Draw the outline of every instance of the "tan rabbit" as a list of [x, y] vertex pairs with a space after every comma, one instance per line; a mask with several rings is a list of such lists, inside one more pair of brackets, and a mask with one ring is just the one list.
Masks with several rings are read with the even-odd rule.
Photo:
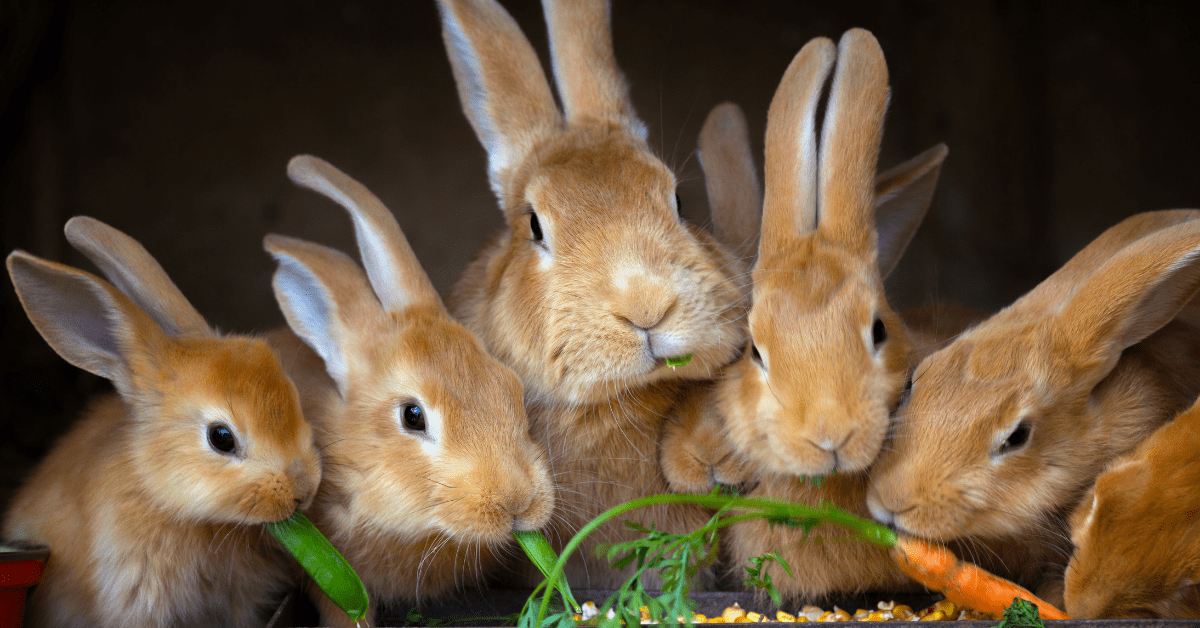
[[904, 533], [944, 542], [958, 542], [963, 555], [1043, 593], [1052, 604], [1061, 602], [1062, 569], [1070, 550], [1064, 519], [1109, 460], [1126, 452], [1197, 397], [1200, 389], [1200, 328], [1188, 316], [1177, 316], [1200, 287], [1200, 212], [1180, 210], [1137, 215], [1108, 230], [1034, 290], [921, 362], [915, 371], [910, 398], [898, 414], [894, 435], [873, 473], [867, 502], [874, 517]]
[[[754, 266], [753, 305], [750, 314], [751, 345], [744, 357], [726, 370], [716, 392], [713, 412], [721, 416], [735, 454], [762, 478], [752, 495], [767, 495], [815, 504], [825, 499], [865, 516], [865, 468], [876, 458], [886, 434], [890, 411], [899, 401], [913, 360], [908, 331], [887, 304], [882, 281], [898, 261], [928, 207], [947, 148], [940, 145], [876, 177], [875, 168], [887, 95], [887, 70], [877, 43], [867, 31], [851, 30], [836, 49], [829, 39], [815, 39], [802, 49], [780, 83], [768, 117], [766, 167], [767, 177], [759, 257]], [[778, 589], [789, 599], [872, 588], [898, 588], [907, 582], [883, 550], [845, 538], [836, 528], [821, 528], [807, 541], [799, 530], [772, 528], [762, 521], [731, 526], [724, 539], [736, 571], [752, 557], [774, 550], [797, 568], [794, 579], [773, 565], [770, 572]], [[745, 141], [719, 132], [729, 126], [710, 117], [700, 140], [706, 181], [724, 181], [722, 189], [755, 187], [752, 181], [738, 185], [729, 180], [747, 180], [737, 160], [710, 160], [707, 148]], [[815, 118], [822, 87], [837, 62], [819, 146]], [[675, 434], [666, 433], [663, 447], [665, 468], [673, 450], [719, 450], [715, 444], [669, 442]], [[693, 433], [701, 438], [719, 431], [710, 427]]]
[[[585, 522], [614, 504], [668, 489], [658, 467], [658, 439], [665, 414], [678, 402], [691, 380], [710, 378], [737, 356], [743, 345], [747, 285], [741, 264], [704, 231], [680, 220], [675, 176], [647, 147], [645, 126], [634, 114], [612, 51], [608, 4], [604, 0], [546, 1], [551, 56], [565, 115], [559, 112], [534, 50], [507, 12], [492, 0], [445, 0], [440, 3], [444, 37], [465, 112], [488, 154], [488, 174], [509, 226], [474, 259], [447, 299], [451, 312], [481, 337], [490, 352], [516, 371], [524, 384], [534, 435], [547, 446], [561, 504], [552, 523], [550, 541], [560, 546]], [[591, 537], [568, 567], [568, 575], [578, 586], [613, 587], [623, 579], [592, 551], [596, 542], [630, 539], [631, 533], [616, 521]], [[629, 518], [673, 532], [691, 531], [709, 518], [701, 508], [673, 506], [632, 513]], [[681, 368], [667, 367], [666, 358], [691, 355], [691, 362]]]
[[72, 243], [100, 266], [121, 290], [88, 273], [17, 251], [8, 256], [8, 269], [25, 310], [41, 334], [66, 361], [114, 382], [118, 394], [100, 398], [40, 464], [16, 496], [4, 520], [3, 537], [48, 543], [52, 552], [42, 581], [31, 596], [26, 626], [262, 626], [266, 612], [299, 578], [299, 567], [259, 524], [282, 520], [310, 503], [321, 476], [311, 429], [303, 418], [296, 390], [265, 341], [244, 336], [220, 335], [210, 329], [148, 253], [133, 239], [91, 218], [77, 217], [67, 223], [66, 231]]
[[1065, 573], [1065, 607], [1073, 619], [1132, 618], [1200, 619], [1200, 480], [1200, 402], [1160, 428], [1131, 453], [1114, 460], [1083, 499], [1071, 518], [1071, 535], [1075, 549]]
[[[506, 546], [512, 552], [510, 531], [538, 529], [548, 521], [555, 500], [543, 449], [530, 438], [519, 379], [485, 351], [476, 337], [449, 317], [390, 211], [366, 188], [319, 158], [299, 155], [288, 164], [291, 180], [341, 204], [352, 217], [365, 271], [346, 255], [320, 245], [275, 235], [266, 236], [265, 246], [280, 263], [274, 279], [277, 299], [295, 335], [281, 333], [275, 341], [302, 391], [305, 410], [315, 428], [325, 462], [326, 474], [309, 515], [340, 550], [366, 583], [374, 608], [393, 599], [420, 601], [480, 580], [497, 561], [495, 552]], [[349, 618], [313, 587], [324, 625], [353, 625]]]

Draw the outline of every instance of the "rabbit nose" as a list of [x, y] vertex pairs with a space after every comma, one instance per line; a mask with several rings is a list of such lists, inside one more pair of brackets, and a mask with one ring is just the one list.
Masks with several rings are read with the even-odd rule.
[[665, 284], [646, 277], [635, 277], [626, 281], [615, 313], [622, 319], [641, 331], [648, 331], [659, 325], [667, 316], [675, 306], [679, 296]]

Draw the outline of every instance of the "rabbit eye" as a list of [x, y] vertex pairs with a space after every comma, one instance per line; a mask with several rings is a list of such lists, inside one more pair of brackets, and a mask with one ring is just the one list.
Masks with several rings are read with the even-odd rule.
[[682, 218], [682, 206], [680, 197], [678, 193], [675, 194], [676, 204], [676, 212], [678, 218]]
[[542, 242], [544, 237], [537, 214], [533, 212], [530, 212], [530, 228], [533, 240], [536, 242]]
[[1008, 436], [999, 448], [999, 453], [1002, 454], [1010, 452], [1018, 448], [1027, 443], [1031, 432], [1031, 425], [1025, 421], [1021, 421]]
[[751, 346], [751, 352], [752, 358], [756, 361], [761, 365], [763, 361], [762, 362], [762, 357], [756, 345], [752, 341]]
[[882, 320], [876, 317], [872, 327], [872, 339], [875, 346], [877, 348], [886, 341], [888, 337], [886, 327]]
[[424, 413], [421, 407], [415, 404], [410, 404], [403, 405], [402, 414], [402, 419], [404, 427], [410, 430], [423, 432], [426, 430], [426, 426]]
[[208, 431], [208, 441], [210, 445], [215, 451], [228, 454], [234, 452], [236, 448], [236, 440], [232, 432], [225, 424], [209, 424]]

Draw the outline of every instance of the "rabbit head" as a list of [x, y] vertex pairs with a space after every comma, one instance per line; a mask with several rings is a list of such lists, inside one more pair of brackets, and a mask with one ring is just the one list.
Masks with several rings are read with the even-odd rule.
[[277, 298], [292, 330], [321, 357], [336, 390], [323, 409], [312, 416], [325, 457], [331, 489], [318, 497], [318, 508], [343, 536], [368, 532], [413, 540], [439, 533], [459, 541], [498, 544], [508, 540], [510, 531], [536, 529], [547, 522], [554, 500], [542, 449], [531, 440], [518, 377], [488, 354], [475, 336], [450, 318], [390, 212], [369, 190], [322, 160], [301, 155], [288, 163], [289, 176], [297, 183], [340, 203], [352, 217], [365, 271], [344, 254], [320, 245], [275, 235], [266, 236], [265, 247], [280, 264], [273, 280]]
[[[910, 345], [903, 325], [884, 297], [883, 278], [892, 270], [927, 210], [946, 149], [940, 145], [877, 177], [875, 171], [888, 95], [887, 70], [877, 42], [870, 33], [856, 28], [846, 33], [837, 47], [825, 37], [812, 40], [797, 54], [778, 87], [768, 115], [766, 143], [766, 182], [749, 317], [750, 343], [741, 360], [729, 367], [724, 374], [730, 436], [739, 450], [767, 470], [799, 476], [863, 470], [876, 456], [887, 432], [888, 418], [903, 389], [910, 366]], [[823, 88], [833, 71], [824, 122], [818, 130], [816, 116]], [[708, 178], [713, 160], [701, 159]]]
[[[479, 334], [492, 353], [518, 373], [533, 398], [575, 405], [604, 401], [633, 388], [666, 379], [707, 377], [736, 356], [743, 342], [744, 281], [738, 281], [739, 266], [706, 232], [681, 220], [674, 173], [647, 147], [645, 126], [632, 109], [627, 88], [612, 51], [609, 8], [605, 0], [545, 1], [553, 68], [563, 108], [560, 113], [533, 48], [509, 14], [493, 0], [440, 0], [444, 37], [465, 112], [487, 152], [489, 178], [509, 228], [488, 245], [447, 299], [456, 316]], [[666, 358], [692, 356], [686, 367], [668, 368]]]
[[26, 312], [43, 337], [68, 362], [111, 381], [130, 410], [131, 439], [111, 446], [129, 448], [138, 487], [152, 506], [179, 520], [206, 524], [278, 522], [311, 502], [322, 474], [311, 429], [302, 414], [297, 392], [270, 348], [263, 340], [239, 336], [222, 336], [213, 332], [147, 251], [132, 238], [96, 220], [78, 216], [67, 223], [66, 234], [73, 245], [96, 263], [118, 288], [89, 273], [16, 251], [7, 258], [9, 272]]
[[1200, 486], [1200, 405], [1194, 405], [1140, 444], [1135, 452], [1114, 462], [1097, 480], [1071, 517], [1071, 537], [1076, 549], [1065, 572], [1065, 600], [1067, 613], [1073, 618], [1082, 619], [1150, 617], [1171, 619], [1200, 618], [1200, 520], [1195, 516], [1200, 506], [1195, 487]]
[[1177, 411], [1180, 399], [1192, 399], [1164, 382], [1197, 370], [1184, 359], [1169, 367], [1171, 374], [1156, 369], [1151, 351], [1156, 344], [1179, 345], [1179, 323], [1170, 323], [1200, 287], [1200, 222], [1194, 221], [1199, 212], [1159, 212], [1136, 216], [1107, 231], [1033, 291], [919, 363], [910, 395], [897, 417], [893, 439], [874, 469], [867, 499], [873, 517], [906, 533], [942, 541], [965, 537], [1004, 538], [1022, 534], [1054, 544], [1058, 518], [1072, 506], [1109, 459], [1125, 451]]

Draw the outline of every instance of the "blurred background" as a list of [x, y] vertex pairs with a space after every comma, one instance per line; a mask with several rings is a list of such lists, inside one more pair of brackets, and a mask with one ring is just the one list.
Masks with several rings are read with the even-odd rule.
[[[209, 1], [186, 6], [124, 0], [101, 3], [0, 0], [0, 239], [5, 253], [15, 248], [91, 269], [61, 235], [65, 219], [81, 213], [99, 218], [143, 242], [209, 322], [223, 330], [256, 331], [283, 324], [269, 289], [273, 264], [261, 248], [262, 235], [275, 231], [353, 251], [352, 230], [342, 210], [315, 194], [296, 189], [284, 175], [288, 157], [305, 152], [320, 155], [369, 186], [392, 209], [438, 289], [447, 289], [488, 235], [503, 226], [485, 179], [485, 155], [461, 112], [433, 1]], [[1196, 170], [1200, 163], [1200, 89], [1195, 76], [1200, 46], [1186, 3], [980, 1], [834, 2], [688, 0], [614, 1], [615, 53], [630, 82], [635, 106], [650, 128], [653, 146], [679, 176], [684, 215], [694, 222], [709, 222], [702, 177], [693, 153], [699, 128], [712, 106], [731, 99], [746, 111], [759, 161], [767, 106], [786, 66], [806, 40], [860, 26], [875, 32], [889, 61], [892, 95], [880, 165], [886, 168], [940, 141], [951, 147], [932, 209], [888, 287], [893, 304], [906, 307], [944, 299], [986, 309], [999, 308], [1033, 286], [1106, 227], [1139, 210], [1200, 206]], [[0, 504], [93, 396], [112, 387], [60, 360], [36, 333], [7, 284], [0, 293]], [[548, 67], [545, 25], [537, 2], [505, 1]]]

